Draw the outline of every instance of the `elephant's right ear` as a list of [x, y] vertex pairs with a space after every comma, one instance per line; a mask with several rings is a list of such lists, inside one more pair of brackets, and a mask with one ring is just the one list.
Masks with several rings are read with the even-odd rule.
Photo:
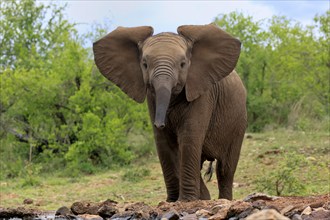
[[140, 27], [135, 27], [131, 28], [119, 27], [93, 44], [94, 59], [97, 66], [101, 73], [108, 79], [114, 83], [131, 98], [140, 103], [144, 101], [146, 94], [146, 86], [143, 80], [142, 72], [140, 67], [139, 52], [138, 44], [153, 35], [153, 28], [149, 26], [142, 26]]

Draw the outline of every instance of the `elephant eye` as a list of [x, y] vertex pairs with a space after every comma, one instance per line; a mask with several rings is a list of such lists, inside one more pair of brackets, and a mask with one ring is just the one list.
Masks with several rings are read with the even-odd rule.
[[148, 68], [147, 62], [146, 59], [143, 59], [142, 61], [142, 65], [145, 70]]
[[184, 60], [183, 63], [182, 61], [180, 65], [182, 69], [183, 68], [184, 68], [186, 64], [186, 62]]
[[147, 63], [143, 63], [143, 66], [146, 70], [148, 67]]

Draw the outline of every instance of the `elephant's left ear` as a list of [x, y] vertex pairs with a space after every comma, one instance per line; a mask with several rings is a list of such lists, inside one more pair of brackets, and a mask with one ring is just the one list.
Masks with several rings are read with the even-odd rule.
[[239, 57], [241, 44], [239, 40], [234, 38], [213, 24], [207, 25], [187, 25], [178, 27], [178, 33], [192, 43], [192, 52], [191, 63], [186, 83], [186, 96], [188, 101], [191, 101], [197, 98], [206, 91], [211, 88], [213, 84], [219, 81], [231, 73], [236, 65]]

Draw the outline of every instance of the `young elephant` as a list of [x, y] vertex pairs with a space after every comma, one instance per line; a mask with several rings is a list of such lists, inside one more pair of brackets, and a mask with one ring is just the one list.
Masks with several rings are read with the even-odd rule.
[[246, 91], [238, 75], [234, 70], [240, 51], [240, 41], [234, 38], [214, 25], [187, 25], [178, 27], [178, 34], [170, 33], [163, 33], [152, 36], [153, 28], [147, 26], [128, 28], [120, 27], [94, 43], [93, 48], [96, 64], [102, 74], [117, 85], [130, 97], [141, 104], [146, 96], [151, 120], [154, 125], [154, 134], [167, 191], [167, 201], [185, 200], [210, 199], [210, 194], [203, 181], [200, 170], [205, 160], [217, 160], [216, 171], [220, 198], [232, 199], [232, 187], [234, 175], [238, 161], [243, 138], [247, 124], [246, 107]]

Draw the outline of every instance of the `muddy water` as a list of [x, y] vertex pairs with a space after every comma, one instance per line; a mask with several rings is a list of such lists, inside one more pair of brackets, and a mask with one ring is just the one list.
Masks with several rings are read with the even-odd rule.
[[[41, 214], [37, 216], [32, 217], [28, 216], [30, 217], [26, 217], [18, 218], [19, 217], [10, 218], [8, 219], [11, 220], [54, 220], [55, 218], [55, 211], [51, 212], [46, 212]], [[67, 218], [60, 218], [56, 217], [56, 220], [67, 220]], [[9, 218], [0, 218], [1, 220], [3, 219], [7, 219]]]

